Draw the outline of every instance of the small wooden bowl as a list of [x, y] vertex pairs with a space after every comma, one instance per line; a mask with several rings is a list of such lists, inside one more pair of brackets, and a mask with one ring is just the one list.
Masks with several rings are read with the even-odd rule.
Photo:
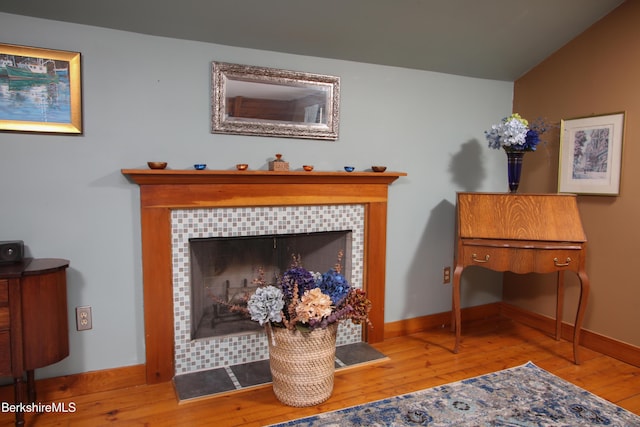
[[245, 170], [248, 168], [248, 164], [236, 164], [236, 169], [240, 171], [244, 171]]
[[372, 166], [371, 169], [375, 172], [383, 172], [385, 171], [387, 167], [385, 166]]
[[303, 165], [304, 172], [305, 171], [312, 171], [314, 167], [311, 165]]
[[167, 165], [167, 162], [147, 162], [148, 167], [151, 169], [165, 169]]

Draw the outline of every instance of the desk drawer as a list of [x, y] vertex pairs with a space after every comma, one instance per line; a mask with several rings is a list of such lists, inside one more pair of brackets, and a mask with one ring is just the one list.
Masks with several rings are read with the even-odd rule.
[[8, 303], [8, 280], [0, 280], [0, 331], [9, 329], [10, 323], [10, 315]]
[[8, 330], [10, 325], [10, 316], [9, 307], [7, 306], [0, 306], [0, 331], [4, 330]]
[[4, 306], [6, 307], [0, 307], [0, 331], [4, 331], [8, 329], [10, 324], [9, 319], [9, 307]]
[[0, 375], [4, 376], [8, 376], [12, 375], [11, 368], [11, 357], [10, 338], [10, 334], [7, 330], [3, 332], [0, 332]]
[[563, 249], [506, 248], [475, 246], [463, 246], [463, 264], [467, 266], [474, 265], [497, 271], [510, 271], [516, 273], [548, 273], [563, 270], [578, 271], [582, 254], [581, 250]]
[[8, 303], [8, 280], [0, 279], [0, 305], [2, 305], [6, 303]]

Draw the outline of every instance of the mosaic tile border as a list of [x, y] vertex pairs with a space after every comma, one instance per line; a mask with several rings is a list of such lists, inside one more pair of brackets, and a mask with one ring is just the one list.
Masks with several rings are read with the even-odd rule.
[[[249, 333], [230, 336], [191, 340], [190, 325], [190, 275], [189, 238], [252, 236], [330, 231], [352, 231], [352, 262], [351, 285], [362, 289], [364, 262], [364, 224], [365, 212], [364, 205], [330, 205], [187, 209], [179, 209], [171, 211], [174, 324], [175, 375], [263, 360], [268, 359], [268, 347], [265, 333]], [[337, 346], [361, 341], [361, 326], [343, 322], [338, 331]]]

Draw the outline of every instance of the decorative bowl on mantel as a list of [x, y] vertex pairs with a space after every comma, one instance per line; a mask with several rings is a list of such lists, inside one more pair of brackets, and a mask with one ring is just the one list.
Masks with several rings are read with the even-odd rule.
[[167, 162], [147, 162], [148, 167], [151, 169], [165, 169], [167, 165]]
[[371, 167], [372, 171], [377, 172], [383, 172], [385, 171], [387, 167], [385, 166], [373, 166]]
[[242, 171], [246, 170], [248, 168], [248, 164], [237, 164], [236, 167], [237, 170]]

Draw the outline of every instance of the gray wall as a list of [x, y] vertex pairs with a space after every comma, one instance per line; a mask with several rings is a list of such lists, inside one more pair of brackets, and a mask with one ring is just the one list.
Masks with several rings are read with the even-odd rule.
[[[511, 111], [513, 84], [414, 70], [245, 49], [142, 35], [0, 13], [0, 41], [7, 43], [82, 52], [84, 136], [67, 136], [0, 133], [0, 240], [24, 239], [31, 256], [69, 258], [68, 294], [71, 355], [64, 361], [36, 372], [39, 378], [145, 363], [138, 187], [121, 176], [121, 168], [145, 168], [148, 160], [168, 160], [170, 168], [181, 169], [198, 162], [207, 163], [211, 169], [229, 169], [239, 162], [247, 162], [252, 169], [266, 169], [268, 160], [279, 152], [294, 167], [312, 163], [319, 170], [339, 170], [348, 163], [360, 170], [378, 163], [409, 174], [391, 185], [388, 224], [386, 323], [450, 310], [451, 288], [441, 283], [443, 266], [452, 265], [455, 191], [506, 191], [505, 154], [487, 149], [482, 132]], [[341, 137], [335, 142], [210, 134], [210, 64], [213, 60], [281, 68], [341, 76]], [[501, 276], [470, 269], [464, 279], [475, 277], [473, 292], [463, 286], [463, 307], [500, 300]], [[75, 331], [74, 307], [81, 305], [93, 306], [93, 330], [82, 332]]]

